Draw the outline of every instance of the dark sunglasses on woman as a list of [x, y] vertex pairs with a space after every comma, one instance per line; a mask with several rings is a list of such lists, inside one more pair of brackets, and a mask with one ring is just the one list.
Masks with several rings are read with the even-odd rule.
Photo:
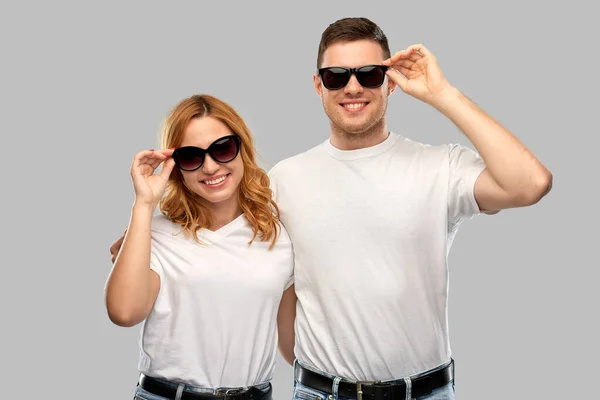
[[386, 76], [386, 72], [389, 68], [388, 66], [380, 65], [368, 65], [355, 68], [331, 67], [322, 68], [318, 69], [319, 74], [325, 88], [329, 90], [338, 90], [344, 88], [350, 80], [352, 73], [356, 76], [358, 83], [363, 87], [372, 89], [380, 87], [383, 83]]
[[230, 135], [219, 138], [215, 141], [206, 149], [194, 146], [186, 146], [178, 148], [173, 152], [172, 156], [178, 168], [184, 171], [193, 171], [199, 169], [203, 164], [207, 153], [215, 161], [219, 163], [226, 163], [230, 162], [236, 158], [239, 152], [241, 144], [241, 139], [236, 135]]

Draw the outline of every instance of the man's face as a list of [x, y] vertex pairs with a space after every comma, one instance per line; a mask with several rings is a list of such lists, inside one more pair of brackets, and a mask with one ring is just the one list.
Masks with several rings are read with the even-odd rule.
[[[344, 88], [337, 90], [329, 90], [324, 87], [319, 75], [315, 74], [314, 79], [315, 89], [320, 96], [326, 113], [335, 126], [348, 135], [358, 135], [367, 132], [383, 119], [386, 111], [388, 97], [394, 89], [395, 84], [387, 77], [379, 88], [369, 89], [361, 86], [354, 73]], [[368, 65], [380, 65], [384, 59], [383, 49], [377, 42], [368, 40], [336, 43], [327, 48], [323, 55], [322, 68], [335, 66], [352, 68]]]

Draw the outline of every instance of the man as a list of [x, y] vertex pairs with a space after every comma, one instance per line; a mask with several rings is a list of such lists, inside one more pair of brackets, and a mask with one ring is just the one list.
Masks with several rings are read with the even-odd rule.
[[[346, 18], [333, 23], [323, 32], [319, 48], [314, 84], [330, 122], [330, 138], [314, 148], [278, 163], [270, 172], [271, 184], [281, 212], [281, 219], [292, 239], [295, 253], [295, 291], [298, 299], [295, 326], [295, 399], [346, 397], [366, 400], [409, 399], [454, 399], [453, 369], [448, 336], [447, 307], [448, 276], [447, 255], [460, 223], [480, 213], [494, 214], [503, 209], [533, 205], [550, 191], [552, 175], [517, 138], [484, 112], [445, 79], [433, 54], [422, 45], [415, 45], [391, 55], [386, 36], [376, 24], [366, 18]], [[477, 153], [460, 145], [427, 146], [387, 130], [386, 115], [388, 98], [398, 86], [405, 93], [434, 107], [456, 125], [476, 148]], [[371, 381], [392, 381], [374, 385]]]
[[[295, 380], [294, 399], [336, 399], [340, 397], [364, 400], [419, 399], [454, 399], [453, 369], [448, 336], [447, 309], [448, 274], [447, 255], [460, 223], [480, 213], [494, 214], [503, 209], [535, 205], [551, 189], [552, 175], [522, 143], [445, 79], [433, 54], [422, 45], [415, 45], [391, 55], [386, 36], [376, 24], [365, 18], [344, 18], [330, 25], [322, 34], [313, 83], [330, 121], [330, 138], [314, 148], [278, 163], [269, 173], [282, 220], [292, 240], [295, 253], [295, 290], [297, 299], [287, 298], [280, 311], [280, 329], [295, 330], [295, 344], [279, 343], [283, 357], [294, 366]], [[434, 107], [456, 125], [476, 148], [477, 153], [461, 145], [428, 146], [387, 130], [386, 115], [388, 98], [396, 88]], [[110, 249], [114, 259], [120, 245], [118, 240]]]

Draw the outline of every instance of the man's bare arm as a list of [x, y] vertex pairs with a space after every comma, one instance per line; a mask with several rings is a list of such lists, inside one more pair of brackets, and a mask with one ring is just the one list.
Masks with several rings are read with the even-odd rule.
[[279, 307], [277, 320], [278, 328], [278, 347], [281, 354], [284, 359], [288, 364], [293, 365], [295, 358], [294, 352], [295, 336], [295, 331], [294, 327], [296, 314], [296, 301], [295, 286], [291, 285], [283, 294]]

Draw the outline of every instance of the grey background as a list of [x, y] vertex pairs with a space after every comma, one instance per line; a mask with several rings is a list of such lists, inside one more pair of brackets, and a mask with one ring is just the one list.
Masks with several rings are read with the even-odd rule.
[[[128, 329], [113, 326], [104, 313], [103, 288], [111, 266], [108, 247], [125, 229], [134, 195], [128, 169], [135, 152], [156, 146], [160, 120], [177, 101], [194, 93], [211, 93], [231, 103], [243, 116], [254, 133], [264, 167], [316, 145], [328, 137], [328, 123], [312, 84], [319, 37], [328, 24], [344, 16], [369, 16], [385, 30], [393, 52], [422, 41], [437, 57], [448, 80], [517, 134], [554, 173], [554, 190], [532, 208], [505, 211], [495, 217], [480, 217], [462, 226], [451, 253], [450, 328], [459, 399], [523, 399], [596, 398], [598, 372], [598, 214], [597, 209], [598, 93], [598, 30], [591, 6], [575, 1], [550, 6], [545, 2], [349, 2], [297, 3], [225, 2], [138, 2], [53, 2], [3, 3], [0, 9], [1, 58], [0, 95], [3, 128], [2, 251], [0, 359], [2, 366], [0, 397], [131, 399], [135, 385], [139, 326]], [[444, 117], [398, 90], [391, 98], [388, 116], [390, 130], [430, 144], [449, 142], [469, 143]], [[292, 369], [279, 358], [273, 383], [277, 400], [289, 399], [292, 391]]]

